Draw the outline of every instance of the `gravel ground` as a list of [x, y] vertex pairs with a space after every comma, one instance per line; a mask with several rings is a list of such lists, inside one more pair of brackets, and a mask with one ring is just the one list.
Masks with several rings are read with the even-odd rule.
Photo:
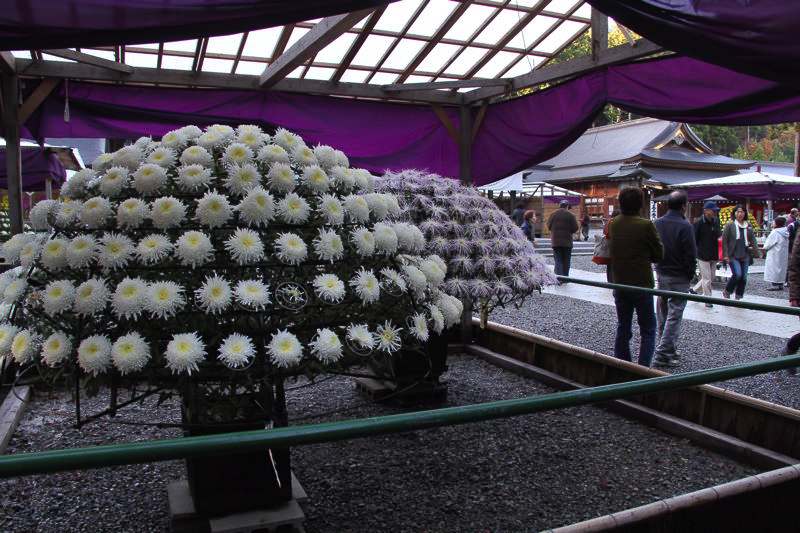
[[[551, 294], [541, 294], [527, 299], [519, 310], [512, 308], [495, 310], [490, 316], [491, 320], [608, 354], [612, 355], [617, 321], [614, 307]], [[779, 338], [696, 321], [684, 320], [677, 351], [683, 356], [680, 366], [669, 371], [680, 372], [737, 364], [779, 354], [786, 340]], [[738, 392], [795, 408], [800, 408], [800, 379], [789, 376], [783, 371], [723, 382], [718, 385]], [[634, 323], [634, 337], [631, 342], [632, 350], [637, 355], [639, 343], [638, 328]]]
[[[581, 407], [503, 420], [397, 435], [295, 448], [293, 467], [309, 495], [306, 528], [309, 532], [446, 531], [529, 531], [566, 524], [747, 476], [758, 470], [594, 407]], [[119, 531], [130, 532], [166, 531], [168, 527], [166, 485], [185, 474], [179, 461], [22, 478], [0, 482], [0, 530], [11, 532]], [[175, 436], [178, 431], [116, 425], [102, 421], [79, 430], [69, 429], [73, 409], [66, 394], [50, 398], [36, 397], [11, 443], [9, 453]], [[450, 360], [448, 405], [458, 405], [551, 392], [547, 387], [496, 368], [476, 358], [461, 356]], [[351, 380], [339, 377], [288, 392], [291, 418], [316, 422], [400, 412], [397, 408], [368, 403], [354, 389]], [[125, 420], [177, 420], [178, 412], [176, 401], [157, 407], [153, 401], [124, 412]]]

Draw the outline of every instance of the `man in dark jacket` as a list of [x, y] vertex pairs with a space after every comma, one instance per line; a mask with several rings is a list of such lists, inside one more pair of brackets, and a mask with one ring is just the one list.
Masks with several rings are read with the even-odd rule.
[[555, 274], [567, 276], [569, 275], [573, 242], [573, 234], [577, 232], [579, 227], [576, 217], [568, 210], [569, 206], [569, 202], [565, 200], [560, 202], [560, 208], [553, 213], [548, 220], [547, 225], [548, 229], [551, 233], [551, 245], [554, 256]]
[[[700, 279], [690, 292], [699, 291], [706, 296], [712, 296], [712, 284], [716, 274], [716, 265], [719, 260], [719, 239], [722, 233], [717, 215], [719, 209], [713, 201], [706, 201], [703, 208], [703, 215], [694, 223], [694, 235], [697, 251], [700, 275]], [[713, 304], [707, 303], [706, 307], [710, 308]]]
[[524, 221], [525, 203], [519, 202], [514, 209], [511, 214], [512, 219], [519, 228], [523, 225]]
[[[688, 197], [685, 191], [675, 191], [669, 194], [667, 203], [668, 211], [664, 216], [655, 221], [655, 225], [664, 248], [664, 257], [656, 264], [656, 270], [659, 289], [677, 292], [688, 293], [690, 281], [695, 275], [697, 252], [694, 230], [689, 222], [685, 219], [684, 214], [688, 201]], [[677, 297], [666, 297], [660, 296], [656, 308], [660, 340], [655, 352], [654, 364], [664, 366], [678, 366], [679, 358], [676, 349], [683, 314], [687, 300]]]

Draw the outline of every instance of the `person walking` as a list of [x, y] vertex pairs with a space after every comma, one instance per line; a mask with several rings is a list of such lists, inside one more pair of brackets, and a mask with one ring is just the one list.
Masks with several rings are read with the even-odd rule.
[[523, 223], [521, 228], [523, 232], [530, 241], [534, 241], [534, 228], [535, 220], [534, 216], [535, 214], [533, 210], [529, 210], [524, 213], [523, 218]]
[[[716, 273], [716, 266], [719, 259], [719, 251], [718, 240], [722, 233], [717, 215], [719, 209], [713, 201], [706, 201], [703, 207], [703, 215], [694, 223], [694, 235], [697, 251], [700, 275], [699, 282], [688, 292], [700, 293], [705, 296], [712, 296], [712, 286]], [[706, 303], [706, 308], [711, 308], [714, 304]]]
[[742, 300], [746, 286], [748, 270], [754, 259], [760, 257], [754, 230], [747, 220], [747, 213], [745, 207], [737, 205], [734, 212], [735, 219], [727, 223], [723, 231], [722, 241], [723, 249], [723, 260], [730, 265], [731, 276], [723, 290], [723, 297], [728, 299], [733, 292], [737, 300]]
[[[614, 283], [650, 288], [654, 286], [652, 264], [661, 260], [663, 256], [663, 247], [657, 231], [652, 222], [639, 216], [643, 203], [643, 195], [641, 189], [630, 187], [621, 190], [618, 197], [621, 214], [612, 219], [608, 225], [608, 234], [610, 246], [612, 276]], [[614, 298], [618, 322], [617, 327], [614, 352], [616, 357], [631, 362], [630, 342], [632, 335], [632, 323], [634, 311], [637, 316], [641, 339], [638, 363], [647, 367], [651, 365], [655, 347], [656, 331], [656, 321], [652, 295], [643, 293], [614, 290]]]
[[[670, 193], [667, 202], [668, 212], [656, 221], [655, 225], [662, 243], [664, 251], [662, 259], [657, 263], [656, 268], [659, 289], [688, 294], [691, 279], [695, 276], [697, 252], [693, 226], [685, 219], [684, 215], [688, 202], [688, 197], [685, 191], [679, 190]], [[660, 338], [655, 351], [654, 365], [677, 367], [680, 361], [676, 346], [680, 331], [682, 316], [687, 302], [685, 298], [659, 296], [656, 307], [658, 331]]]
[[584, 214], [581, 220], [580, 227], [582, 236], [584, 241], [588, 241], [591, 220], [588, 213], [584, 213]]
[[785, 226], [787, 220], [783, 217], [779, 216], [774, 221], [774, 228], [770, 233], [764, 244], [764, 251], [766, 254], [764, 280], [772, 284], [772, 286], [766, 290], [782, 290], [784, 286], [784, 282], [787, 276], [787, 272], [789, 252], [789, 230]]
[[521, 227], [524, 222], [525, 205], [520, 201], [513, 210], [511, 214], [512, 219], [518, 227]]
[[569, 275], [573, 242], [573, 235], [578, 231], [579, 226], [575, 216], [568, 210], [569, 206], [569, 202], [565, 200], [561, 200], [559, 209], [552, 213], [547, 222], [547, 227], [551, 234], [551, 245], [554, 256], [555, 274], [565, 276]]

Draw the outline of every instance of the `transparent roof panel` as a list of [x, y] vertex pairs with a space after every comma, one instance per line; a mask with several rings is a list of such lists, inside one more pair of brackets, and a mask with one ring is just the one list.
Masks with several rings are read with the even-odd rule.
[[283, 28], [281, 27], [272, 28], [253, 31], [249, 33], [243, 52], [243, 56], [262, 58], [269, 58], [272, 54], [281, 32]]
[[105, 59], [113, 61], [115, 60], [115, 56], [114, 52], [106, 50], [82, 49], [82, 52], [86, 54]]
[[49, 54], [44, 53], [43, 52], [42, 57], [44, 60], [53, 61], [66, 62], [70, 62], [74, 63], [74, 61], [54, 56]]
[[296, 68], [293, 71], [287, 75], [287, 78], [299, 78], [302, 76], [304, 69], [305, 71], [305, 66], [300, 66]]
[[566, 13], [572, 9], [580, 1], [576, 0], [552, 0], [545, 8], [545, 10], [562, 14]]
[[207, 53], [222, 54], [235, 55], [238, 51], [243, 35], [242, 33], [230, 35], [211, 37], [209, 40], [206, 50]]
[[177, 51], [191, 52], [195, 52], [197, 47], [197, 39], [190, 39], [192, 40], [176, 41], [164, 43], [164, 50]]
[[162, 59], [162, 65], [161, 65], [163, 69], [180, 70], [191, 70], [193, 65], [193, 57], [182, 57], [176, 56], [164, 55]]
[[450, 0], [431, 0], [411, 27], [408, 32], [416, 35], [433, 36], [447, 18], [460, 3]]
[[363, 83], [366, 79], [369, 73], [363, 70], [347, 69], [343, 74], [340, 81], [344, 82], [357, 83]]
[[478, 42], [489, 44], [494, 44], [498, 42], [502, 36], [506, 34], [513, 26], [517, 24], [524, 14], [516, 10], [503, 9], [492, 21], [475, 39]]
[[325, 63], [339, 63], [343, 58], [356, 38], [356, 35], [352, 33], [344, 33], [320, 51], [316, 56], [315, 61]]
[[310, 67], [303, 78], [309, 79], [324, 80], [329, 80], [336, 70], [332, 68], [316, 67]]
[[292, 33], [287, 42], [286, 49], [290, 48], [294, 44], [307, 33], [310, 31], [308, 28], [295, 27], [292, 32]]
[[544, 61], [544, 58], [535, 56], [528, 55], [523, 57], [515, 63], [505, 72], [499, 73], [503, 77], [514, 77], [526, 74], [530, 72]]
[[473, 47], [466, 47], [458, 56], [451, 65], [446, 68], [445, 73], [461, 76], [468, 72], [487, 52], [487, 50]]
[[410, 75], [405, 81], [405, 83], [425, 83], [430, 82], [433, 78], [428, 76]]
[[387, 5], [385, 10], [375, 27], [375, 29], [396, 32], [400, 32], [408, 22], [410, 18], [419, 6], [422, 0], [401, 0]]
[[159, 43], [146, 43], [144, 44], [137, 44], [132, 46], [132, 47], [137, 48], [156, 49], [156, 51], [159, 47]]
[[[125, 63], [131, 66], [136, 67], [157, 68], [157, 54], [152, 54], [138, 53], [126, 51], [125, 58]], [[112, 57], [113, 59], [113, 52]]]
[[373, 84], [382, 85], [394, 83], [398, 76], [397, 74], [381, 72], [377, 72], [368, 83]]
[[31, 55], [29, 51], [21, 50], [14, 50], [16, 51], [12, 51], [12, 55], [16, 58], [27, 59], [31, 59]]
[[587, 3], [585, 3], [573, 13], [575, 14], [573, 15], [586, 18], [590, 18], [591, 16], [591, 6]]
[[206, 72], [230, 73], [233, 67], [233, 60], [210, 58], [207, 57], [203, 59], [202, 70]]
[[509, 43], [510, 47], [522, 49], [527, 49], [558, 21], [556, 18], [541, 15], [537, 16], [523, 28], [523, 30], [514, 36]]
[[388, 69], [405, 69], [411, 61], [425, 45], [423, 41], [407, 39], [401, 39], [395, 48], [386, 60], [382, 66]]
[[465, 41], [469, 39], [474, 33], [486, 20], [489, 17], [497, 11], [496, 8], [480, 5], [471, 5], [445, 35], [445, 38]]
[[236, 72], [237, 74], [254, 75], [259, 75], [263, 72], [267, 65], [263, 63], [248, 61], [239, 61]]
[[455, 45], [442, 43], [438, 43], [423, 60], [418, 67], [416, 71], [429, 72], [437, 72], [443, 68], [446, 63], [460, 48]]
[[510, 52], [500, 51], [493, 57], [476, 73], [475, 77], [484, 78], [494, 78], [512, 61], [520, 56], [520, 54]]
[[533, 50], [540, 52], [551, 53], [563, 46], [572, 39], [575, 34], [583, 29], [587, 25], [574, 21], [563, 21], [553, 32], [538, 45]]
[[359, 51], [354, 58], [353, 63], [358, 65], [373, 66], [377, 63], [389, 47], [395, 40], [395, 38], [375, 35], [369, 35], [366, 39]]

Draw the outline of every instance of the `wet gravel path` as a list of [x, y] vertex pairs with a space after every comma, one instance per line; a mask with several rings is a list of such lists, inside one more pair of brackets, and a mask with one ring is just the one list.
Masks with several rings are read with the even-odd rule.
[[[309, 495], [306, 528], [310, 532], [486, 531], [523, 532], [566, 524], [754, 474], [755, 469], [599, 409], [582, 407], [496, 421], [298, 448], [293, 451], [293, 468]], [[181, 462], [110, 468], [0, 481], [0, 531], [15, 532], [117, 531], [124, 532], [166, 531], [168, 527], [166, 485], [185, 474]], [[73, 409], [68, 396], [35, 398], [10, 445], [9, 453], [176, 436], [177, 431], [99, 423], [77, 430], [69, 429]], [[452, 357], [447, 377], [450, 393], [446, 405], [458, 405], [551, 392], [547, 387], [499, 369], [471, 356]], [[339, 377], [287, 392], [291, 418], [313, 422], [395, 413], [402, 409], [369, 403], [355, 391], [351, 380]], [[179, 417], [176, 401], [156, 407], [153, 400], [124, 413], [127, 420], [174, 421]]]

